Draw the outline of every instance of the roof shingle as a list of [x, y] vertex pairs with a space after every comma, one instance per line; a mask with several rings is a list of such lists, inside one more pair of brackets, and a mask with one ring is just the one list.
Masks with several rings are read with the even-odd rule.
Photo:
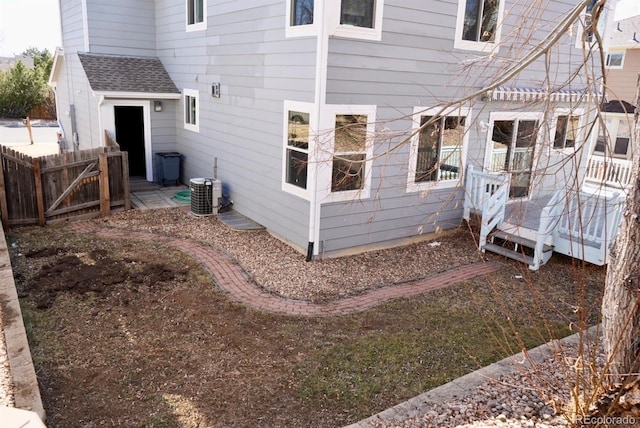
[[93, 91], [101, 92], [127, 92], [150, 93], [180, 93], [159, 59], [154, 57], [138, 57], [77, 53]]

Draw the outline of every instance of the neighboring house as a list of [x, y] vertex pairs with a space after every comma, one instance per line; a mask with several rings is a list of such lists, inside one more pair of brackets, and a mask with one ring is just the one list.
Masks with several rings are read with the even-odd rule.
[[[502, 75], [578, 4], [576, 0], [545, 2], [546, 10], [531, 10], [529, 3], [511, 0], [234, 0], [67, 0], [60, 3], [64, 49], [57, 52], [50, 82], [56, 89], [60, 124], [75, 150], [103, 145], [107, 129], [130, 154], [131, 174], [157, 180], [154, 152], [177, 151], [183, 155], [182, 180], [213, 176], [214, 166], [234, 209], [267, 227], [269, 231], [313, 259], [408, 242], [459, 225], [463, 216], [464, 178], [468, 165], [480, 170], [511, 172], [509, 198], [523, 200], [546, 197], [584, 171], [591, 142], [586, 136], [597, 104], [597, 91], [584, 77], [568, 84], [574, 68], [582, 59], [581, 30], [564, 33], [548, 57], [536, 61], [496, 89], [487, 86]], [[448, 102], [475, 93], [479, 95], [462, 103], [444, 107]]]
[[0, 57], [0, 71], [6, 72], [8, 70], [12, 67], [18, 62], [22, 62], [26, 67], [32, 70], [34, 69], [34, 61], [33, 57], [22, 55], [17, 55], [9, 57]]
[[640, 73], [640, 16], [621, 15], [618, 6], [624, 6], [626, 2], [612, 2], [612, 12], [609, 17], [604, 38], [605, 56], [604, 60], [606, 81], [604, 93], [607, 101], [602, 110], [602, 121], [597, 141], [593, 146], [593, 153], [587, 169], [587, 180], [598, 182], [604, 180], [608, 185], [626, 188], [630, 185], [632, 165], [632, 137], [638, 80]]
[[616, 21], [615, 16], [609, 23], [605, 41], [606, 53], [605, 66], [607, 70], [606, 77], [606, 93], [609, 100], [621, 100], [634, 105], [638, 86], [638, 76], [640, 72], [640, 16], [631, 17]]

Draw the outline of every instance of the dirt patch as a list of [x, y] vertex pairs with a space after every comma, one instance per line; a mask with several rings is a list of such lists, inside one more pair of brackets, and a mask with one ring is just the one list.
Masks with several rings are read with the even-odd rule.
[[160, 291], [173, 281], [183, 280], [187, 272], [182, 268], [178, 268], [165, 264], [141, 259], [140, 254], [136, 257], [125, 257], [115, 260], [105, 249], [96, 249], [79, 253], [63, 248], [45, 248], [27, 252], [24, 257], [33, 260], [46, 260], [34, 275], [23, 281], [22, 294], [31, 298], [38, 309], [50, 308], [60, 293], [104, 295], [106, 293], [121, 293], [126, 290], [139, 291], [143, 287], [150, 292]]
[[[525, 267], [509, 262], [489, 280], [481, 278], [409, 299], [401, 299], [356, 315], [315, 319], [280, 316], [256, 311], [241, 305], [219, 290], [198, 262], [164, 245], [150, 245], [131, 240], [99, 239], [57, 227], [17, 229], [7, 236], [28, 334], [50, 428], [114, 426], [123, 427], [236, 427], [257, 426], [280, 427], [340, 427], [368, 416], [521, 349], [509, 327], [513, 324], [527, 347], [546, 341], [549, 330], [568, 335], [568, 326], [579, 320], [597, 322], [603, 269], [588, 265], [577, 277], [571, 258], [558, 257], [538, 273], [530, 273]], [[245, 238], [245, 246], [253, 243], [251, 234], [239, 234], [235, 242]], [[577, 298], [586, 302], [582, 311], [575, 311]]]

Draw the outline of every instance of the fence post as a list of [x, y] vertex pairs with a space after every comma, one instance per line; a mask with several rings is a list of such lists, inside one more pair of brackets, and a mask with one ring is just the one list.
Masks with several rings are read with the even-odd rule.
[[128, 152], [124, 151], [119, 152], [121, 156], [122, 174], [122, 178], [124, 197], [124, 210], [130, 210], [131, 208], [130, 190], [129, 171]]
[[36, 199], [38, 215], [38, 222], [39, 226], [45, 226], [46, 223], [45, 218], [45, 213], [44, 198], [42, 186], [42, 178], [40, 160], [39, 158], [34, 158], [33, 161], [34, 172], [34, 176], [36, 195]]
[[108, 159], [107, 154], [103, 152], [99, 154], [99, 179], [100, 195], [100, 199], [101, 215], [106, 216], [110, 214], [110, 203], [109, 180], [109, 174]]
[[4, 146], [2, 149], [2, 153], [0, 156], [0, 163], [2, 167], [0, 171], [0, 215], [3, 226], [5, 231], [9, 229], [9, 220], [7, 199], [4, 175], [5, 162], [4, 161]]

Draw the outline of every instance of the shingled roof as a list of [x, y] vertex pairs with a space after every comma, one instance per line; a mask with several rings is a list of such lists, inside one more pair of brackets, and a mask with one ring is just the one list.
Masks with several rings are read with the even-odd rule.
[[92, 90], [98, 92], [124, 92], [166, 94], [176, 94], [180, 93], [159, 59], [154, 57], [138, 57], [77, 53], [87, 76]]
[[602, 108], [602, 112], [609, 113], [622, 113], [631, 114], [635, 113], [635, 106], [623, 100], [613, 100], [606, 103]]

